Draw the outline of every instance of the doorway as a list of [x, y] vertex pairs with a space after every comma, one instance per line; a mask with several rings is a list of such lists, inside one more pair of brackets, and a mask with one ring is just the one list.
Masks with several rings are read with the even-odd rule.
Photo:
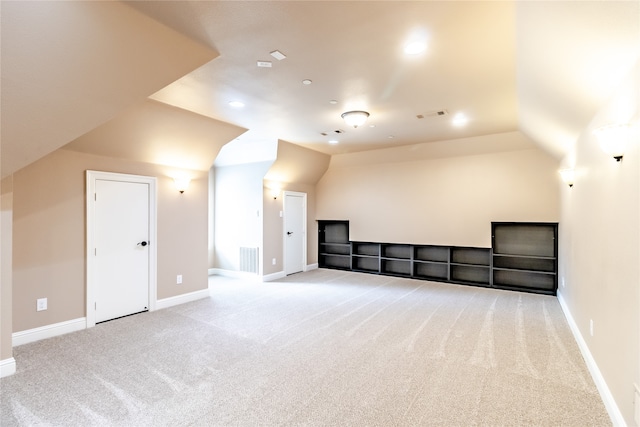
[[297, 192], [285, 191], [284, 194], [284, 264], [284, 270], [286, 275], [306, 271], [306, 248], [307, 244], [306, 227], [307, 217], [306, 213], [307, 203], [307, 194]]
[[140, 312], [154, 309], [156, 297], [156, 178], [104, 172], [87, 171], [87, 296], [86, 309], [87, 327], [93, 326], [97, 323]]

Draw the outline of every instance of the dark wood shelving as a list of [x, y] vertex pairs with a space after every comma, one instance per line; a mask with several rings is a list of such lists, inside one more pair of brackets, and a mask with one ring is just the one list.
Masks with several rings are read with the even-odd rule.
[[523, 223], [493, 222], [492, 227], [492, 245], [493, 249], [492, 264], [492, 282], [494, 287], [505, 289], [531, 291], [555, 295], [557, 291], [557, 271], [558, 267], [557, 252], [557, 243], [558, 223]]
[[349, 241], [349, 221], [319, 221], [319, 267], [428, 280], [549, 294], [555, 295], [557, 290], [557, 223], [492, 223], [492, 248], [431, 245], [418, 245], [402, 243], [392, 243]]

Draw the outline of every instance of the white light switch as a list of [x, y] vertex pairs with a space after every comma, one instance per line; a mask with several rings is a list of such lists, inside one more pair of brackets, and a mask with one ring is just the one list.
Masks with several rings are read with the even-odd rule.
[[183, 275], [177, 275], [176, 284], [182, 284], [183, 279], [182, 276]]
[[37, 311], [42, 311], [47, 310], [47, 307], [48, 303], [47, 298], [39, 298], [41, 299], [37, 299]]

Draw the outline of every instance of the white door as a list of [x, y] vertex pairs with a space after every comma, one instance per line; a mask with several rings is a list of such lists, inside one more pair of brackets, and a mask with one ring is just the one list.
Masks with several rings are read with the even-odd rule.
[[284, 268], [287, 275], [299, 272], [304, 271], [306, 259], [306, 193], [289, 192], [285, 191], [284, 194]]
[[87, 325], [91, 326], [96, 323], [148, 310], [150, 309], [151, 291], [151, 271], [153, 248], [156, 242], [151, 237], [155, 237], [151, 223], [152, 197], [155, 187], [146, 177], [127, 179], [126, 174], [104, 179], [97, 177], [91, 181], [91, 195], [88, 191], [88, 215], [87, 312]]

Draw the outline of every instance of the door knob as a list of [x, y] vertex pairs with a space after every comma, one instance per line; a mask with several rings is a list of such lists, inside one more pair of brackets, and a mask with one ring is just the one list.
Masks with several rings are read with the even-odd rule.
[[290, 235], [294, 233], [289, 231], [288, 230], [287, 235]]
[[139, 242], [137, 245], [143, 246], [143, 247], [147, 245], [149, 243], [145, 241], [141, 241], [143, 242]]

